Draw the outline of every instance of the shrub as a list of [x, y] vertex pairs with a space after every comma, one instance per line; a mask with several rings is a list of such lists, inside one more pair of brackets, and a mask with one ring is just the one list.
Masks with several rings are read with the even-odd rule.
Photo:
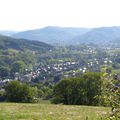
[[8, 101], [13, 102], [35, 102], [36, 100], [37, 93], [37, 89], [29, 86], [25, 84], [23, 84], [18, 81], [12, 81], [9, 83], [8, 84], [5, 89], [6, 93], [6, 97]]
[[73, 104], [90, 105], [95, 105], [99, 104], [99, 101], [96, 96], [100, 95], [101, 93], [101, 79], [100, 81], [101, 76], [100, 73], [87, 73], [82, 76], [80, 77], [66, 79], [62, 80], [57, 84], [55, 86], [53, 92], [53, 96], [54, 96], [52, 100], [53, 103], [58, 103], [69, 104]]

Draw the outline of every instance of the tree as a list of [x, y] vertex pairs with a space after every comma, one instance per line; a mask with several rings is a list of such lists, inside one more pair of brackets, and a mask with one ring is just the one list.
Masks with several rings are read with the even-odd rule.
[[7, 77], [9, 75], [10, 71], [11, 70], [7, 67], [2, 67], [4, 66], [0, 67], [0, 77], [3, 78]]
[[4, 91], [0, 91], [0, 102], [6, 101], [5, 100], [5, 91], [3, 90]]
[[52, 102], [55, 103], [71, 104], [75, 104], [90, 105], [95, 105], [99, 104], [99, 100], [95, 98], [97, 97], [96, 96], [101, 94], [101, 82], [100, 78], [101, 74], [99, 73], [87, 73], [82, 76], [80, 77], [71, 78], [62, 80], [57, 84], [55, 86], [53, 92], [54, 90], [53, 94], [54, 96]]
[[16, 72], [23, 73], [25, 69], [25, 63], [22, 61], [16, 61], [18, 62], [14, 62], [12, 66], [12, 72]]
[[68, 100], [69, 96], [69, 91], [70, 91], [69, 87], [70, 83], [70, 79], [63, 79], [65, 80], [61, 80], [59, 83], [55, 85], [54, 89], [53, 93], [54, 91], [53, 95], [54, 93], [54, 97], [52, 102], [55, 103], [60, 103], [69, 104]]
[[83, 87], [85, 87], [87, 92], [88, 105], [94, 105], [99, 103], [99, 100], [94, 98], [97, 96], [100, 96], [101, 94], [101, 88], [102, 84], [101, 75], [100, 73], [90, 72], [89, 72], [83, 75], [84, 85]]
[[6, 87], [5, 89], [6, 93], [6, 97], [8, 101], [13, 102], [34, 102], [35, 99], [37, 95], [37, 89], [35, 88], [33, 88], [25, 84], [23, 84], [18, 81], [11, 81]]
[[101, 97], [102, 101], [101, 99], [103, 105], [111, 107], [111, 112], [107, 115], [106, 119], [109, 118], [107, 119], [114, 120], [119, 120], [120, 118], [120, 80], [118, 79], [114, 79], [114, 78], [111, 74], [105, 73], [104, 72], [103, 79], [102, 93]]

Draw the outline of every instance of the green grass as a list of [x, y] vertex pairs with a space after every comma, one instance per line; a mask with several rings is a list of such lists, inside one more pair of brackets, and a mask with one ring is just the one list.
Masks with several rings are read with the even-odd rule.
[[109, 109], [109, 108], [100, 107], [84, 106], [74, 106], [70, 105], [68, 106], [64, 105], [60, 105], [44, 104], [32, 104], [14, 103], [0, 103], [0, 120], [101, 120], [100, 117], [101, 116], [110, 110]]

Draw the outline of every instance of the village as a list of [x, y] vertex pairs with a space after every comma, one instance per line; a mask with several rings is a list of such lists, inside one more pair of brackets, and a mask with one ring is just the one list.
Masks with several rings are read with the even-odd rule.
[[[12, 76], [8, 77], [7, 78], [0, 81], [0, 86], [4, 86], [7, 83], [12, 80], [18, 80], [24, 83], [29, 83], [33, 82], [38, 83], [45, 81], [48, 81], [57, 82], [62, 79], [65, 78], [73, 77], [78, 76], [81, 74], [89, 71], [90, 72], [101, 72], [101, 68], [105, 66], [112, 66], [113, 62], [113, 58], [110, 56], [111, 57], [107, 57], [107, 55], [103, 55], [106, 53], [99, 50], [98, 51], [95, 47], [89, 47], [91, 46], [86, 47], [82, 47], [82, 49], [77, 47], [69, 47], [60, 49], [60, 48], [54, 51], [50, 51], [50, 55], [51, 55], [49, 58], [49, 52], [47, 57], [47, 55], [44, 56], [43, 54], [40, 58], [40, 59], [44, 59], [44, 64], [40, 61], [38, 66], [34, 69], [29, 70], [27, 69], [26, 68], [24, 74], [21, 74], [17, 72], [15, 72]], [[59, 56], [54, 54], [57, 52], [56, 51], [58, 52]], [[58, 51], [63, 51], [63, 50], [65, 51], [61, 53]], [[106, 49], [108, 53], [108, 48], [106, 48]], [[103, 54], [102, 56], [101, 58], [101, 54]], [[111, 50], [110, 47], [109, 50]], [[69, 50], [69, 54], [68, 52]]]

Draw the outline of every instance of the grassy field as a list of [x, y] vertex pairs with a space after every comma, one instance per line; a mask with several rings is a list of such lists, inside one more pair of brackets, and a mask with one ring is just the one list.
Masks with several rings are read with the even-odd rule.
[[31, 104], [13, 103], [0, 103], [0, 120], [101, 120], [100, 117], [101, 116], [110, 110], [108, 108], [100, 107], [82, 106], [75, 106], [69, 105], [71, 106], [61, 105], [43, 104]]

